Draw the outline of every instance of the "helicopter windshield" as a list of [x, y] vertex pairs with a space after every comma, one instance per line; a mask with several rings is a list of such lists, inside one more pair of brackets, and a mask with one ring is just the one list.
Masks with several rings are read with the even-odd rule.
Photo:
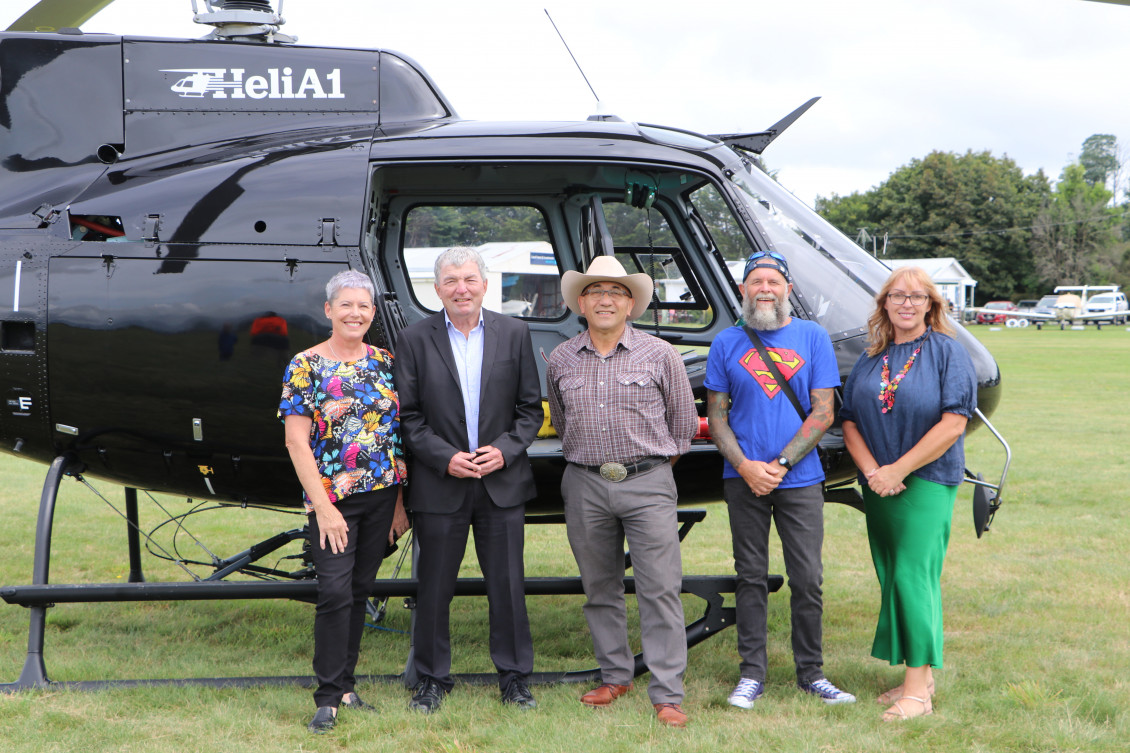
[[759, 169], [751, 167], [736, 169], [730, 177], [738, 195], [748, 209], [755, 225], [774, 251], [782, 254], [788, 261], [794, 280], [794, 291], [810, 314], [836, 339], [861, 333], [860, 323], [865, 322], [873, 309], [875, 292], [880, 289], [889, 274], [888, 267], [867, 253]]

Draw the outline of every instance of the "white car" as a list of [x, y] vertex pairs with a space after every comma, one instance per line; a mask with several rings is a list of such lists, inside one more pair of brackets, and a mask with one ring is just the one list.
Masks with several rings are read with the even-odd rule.
[[1118, 292], [1100, 293], [1090, 298], [1086, 303], [1085, 312], [1092, 321], [1108, 320], [1115, 324], [1125, 323], [1130, 316], [1130, 310], [1125, 293]]

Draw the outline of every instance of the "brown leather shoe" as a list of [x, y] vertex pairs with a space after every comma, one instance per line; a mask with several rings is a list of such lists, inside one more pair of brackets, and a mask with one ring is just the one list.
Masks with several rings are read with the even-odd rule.
[[632, 689], [633, 684], [623, 685], [605, 683], [583, 695], [580, 699], [581, 703], [591, 706], [598, 707], [608, 706], [617, 698], [625, 694]]
[[662, 723], [671, 727], [682, 728], [686, 726], [688, 717], [679, 704], [669, 703], [654, 704], [657, 714], [658, 720]]

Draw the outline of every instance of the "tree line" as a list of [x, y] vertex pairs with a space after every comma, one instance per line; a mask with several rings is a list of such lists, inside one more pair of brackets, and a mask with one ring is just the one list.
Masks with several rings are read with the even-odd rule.
[[1130, 162], [1113, 134], [1096, 134], [1085, 140], [1078, 160], [1066, 166], [1054, 182], [1041, 170], [1027, 177], [1012, 159], [970, 150], [963, 154], [935, 151], [896, 170], [885, 182], [867, 192], [817, 197], [815, 209], [849, 237], [868, 238], [867, 250], [886, 255], [883, 259], [955, 257], [977, 282], [976, 303], [999, 299], [1037, 298], [1061, 284], [1117, 284], [1130, 288], [1130, 182], [1125, 181], [1125, 168]]

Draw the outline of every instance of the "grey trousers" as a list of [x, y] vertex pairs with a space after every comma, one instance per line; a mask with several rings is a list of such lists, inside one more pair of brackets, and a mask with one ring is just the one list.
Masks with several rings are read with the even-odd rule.
[[822, 585], [823, 495], [820, 485], [775, 490], [768, 495], [756, 497], [741, 478], [726, 478], [723, 485], [724, 497], [728, 507], [737, 577], [736, 600], [736, 622], [742, 677], [764, 681], [767, 669], [768, 543], [771, 518], [775, 523], [781, 541], [790, 593], [792, 645], [798, 681], [809, 682], [822, 678]]
[[669, 462], [615, 484], [570, 463], [566, 469], [561, 486], [569, 541], [578, 566], [587, 599], [583, 609], [593, 639], [594, 651], [605, 683], [628, 685], [634, 678], [634, 656], [628, 641], [626, 606], [623, 584], [625, 538], [629, 546], [637, 590], [643, 658], [651, 674], [648, 693], [652, 703], [681, 703], [684, 696], [683, 682], [687, 661], [685, 620], [681, 600], [682, 573], [676, 510], [677, 493]]

